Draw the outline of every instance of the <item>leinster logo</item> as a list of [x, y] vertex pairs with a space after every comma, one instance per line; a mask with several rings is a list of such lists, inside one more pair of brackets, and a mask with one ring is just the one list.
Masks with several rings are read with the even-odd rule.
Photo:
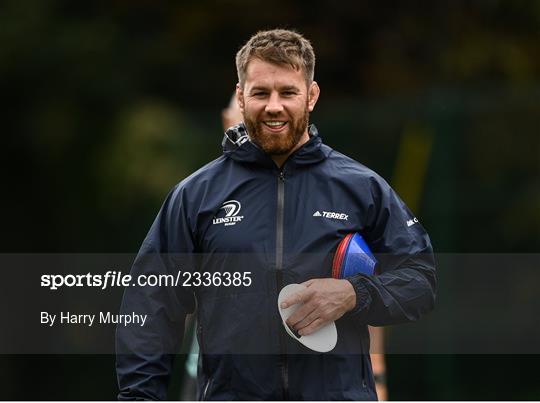
[[223, 203], [213, 220], [214, 225], [218, 224], [222, 224], [226, 226], [234, 225], [242, 220], [244, 217], [238, 215], [241, 209], [241, 203], [235, 200], [230, 200]]

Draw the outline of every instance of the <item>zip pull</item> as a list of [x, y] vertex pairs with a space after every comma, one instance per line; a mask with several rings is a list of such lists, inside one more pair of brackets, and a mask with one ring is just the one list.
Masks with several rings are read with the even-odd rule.
[[284, 175], [284, 171], [282, 169], [279, 173], [279, 179], [282, 181], [286, 180], [285, 179]]

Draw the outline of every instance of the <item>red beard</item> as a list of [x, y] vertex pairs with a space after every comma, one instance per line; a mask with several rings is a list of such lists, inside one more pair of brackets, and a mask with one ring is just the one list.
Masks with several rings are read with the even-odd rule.
[[[296, 119], [287, 121], [287, 126], [283, 132], [277, 133], [273, 133], [269, 131], [261, 120], [251, 120], [248, 116], [244, 116], [244, 122], [248, 131], [251, 140], [269, 155], [285, 155], [292, 151], [298, 143], [307, 129], [309, 114], [307, 106], [303, 114]], [[268, 120], [274, 119], [278, 120], [278, 118], [273, 118], [269, 116]]]

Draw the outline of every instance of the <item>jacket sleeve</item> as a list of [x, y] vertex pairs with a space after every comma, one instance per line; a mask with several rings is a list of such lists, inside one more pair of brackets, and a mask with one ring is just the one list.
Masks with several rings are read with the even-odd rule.
[[[120, 314], [148, 314], [145, 325], [117, 326], [116, 335], [116, 366], [119, 389], [118, 400], [166, 400], [169, 377], [172, 368], [174, 355], [181, 345], [186, 314], [194, 310], [195, 303], [193, 293], [181, 286], [131, 286], [126, 288], [121, 305]], [[174, 279], [179, 271], [192, 270], [193, 262], [191, 257], [195, 249], [193, 236], [182, 195], [182, 190], [178, 185], [168, 196], [143, 243], [131, 269], [132, 283], [142, 275], [171, 275]]]
[[382, 178], [373, 176], [370, 180], [371, 196], [367, 210], [367, 221], [363, 234], [377, 259], [376, 274], [372, 276], [358, 274], [348, 279], [355, 289], [357, 296], [357, 305], [350, 313], [370, 325], [375, 326], [389, 325], [417, 320], [424, 314], [433, 309], [436, 295], [436, 278], [433, 251], [429, 237], [425, 230], [399, 197]]

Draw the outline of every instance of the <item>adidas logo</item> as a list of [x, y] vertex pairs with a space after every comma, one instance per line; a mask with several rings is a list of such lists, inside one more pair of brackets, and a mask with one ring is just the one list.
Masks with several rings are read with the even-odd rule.
[[417, 218], [415, 216], [413, 219], [407, 220], [406, 224], [407, 224], [408, 228], [409, 227], [419, 222]]
[[313, 217], [321, 217], [333, 219], [342, 220], [348, 220], [348, 215], [344, 213], [330, 212], [324, 211], [321, 213], [320, 211], [316, 211], [313, 215]]

